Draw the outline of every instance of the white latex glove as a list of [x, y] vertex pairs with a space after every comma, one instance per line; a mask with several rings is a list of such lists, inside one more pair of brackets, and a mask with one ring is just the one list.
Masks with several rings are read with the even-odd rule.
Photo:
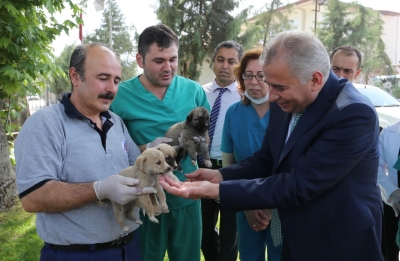
[[151, 142], [146, 144], [146, 149], [148, 148], [152, 148], [157, 146], [161, 144], [162, 143], [168, 143], [174, 141], [170, 138], [164, 137], [159, 137], [157, 138]]
[[128, 203], [137, 198], [137, 195], [152, 193], [156, 193], [156, 189], [153, 187], [142, 187], [144, 188], [136, 187], [132, 186], [138, 184], [139, 180], [137, 179], [126, 177], [116, 174], [115, 174], [101, 181], [96, 181], [94, 184], [94, 188], [97, 198], [101, 200], [106, 198], [118, 204], [123, 205]]

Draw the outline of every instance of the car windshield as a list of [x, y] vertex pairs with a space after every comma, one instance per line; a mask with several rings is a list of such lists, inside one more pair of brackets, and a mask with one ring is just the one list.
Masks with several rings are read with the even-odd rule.
[[400, 102], [395, 98], [386, 92], [380, 89], [376, 88], [357, 88], [358, 91], [365, 96], [369, 98], [375, 107], [391, 107], [400, 106]]

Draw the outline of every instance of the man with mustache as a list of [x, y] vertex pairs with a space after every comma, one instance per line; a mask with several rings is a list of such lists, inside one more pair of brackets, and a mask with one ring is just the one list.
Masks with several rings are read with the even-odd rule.
[[[147, 27], [140, 35], [138, 43], [138, 52], [136, 56], [137, 64], [144, 70], [141, 75], [121, 83], [119, 92], [110, 108], [123, 119], [133, 140], [137, 143], [142, 151], [149, 147], [157, 145], [162, 142], [173, 141], [163, 137], [169, 127], [178, 122], [184, 121], [193, 108], [199, 106], [205, 107], [209, 110], [207, 98], [201, 86], [192, 80], [175, 75], [178, 64], [178, 51], [179, 45], [177, 36], [170, 28], [163, 24]], [[186, 200], [166, 193], [167, 202], [170, 212], [157, 217], [159, 224], [155, 224], [142, 216], [143, 225], [140, 236], [143, 256], [143, 261], [162, 261], [167, 250], [169, 261], [176, 261], [187, 260], [200, 261], [201, 222], [200, 201]], [[196, 170], [197, 166], [192, 165], [190, 157], [187, 156], [180, 161], [183, 172], [175, 171], [174, 173], [181, 181], [185, 180], [184, 174]]]
[[98, 206], [97, 201], [109, 199], [120, 204], [125, 204], [136, 198], [139, 193], [155, 193], [154, 188], [138, 188], [134, 186], [139, 180], [118, 175], [121, 170], [133, 164], [140, 153], [138, 146], [133, 142], [121, 118], [108, 110], [111, 103], [117, 92], [121, 77], [121, 64], [115, 53], [100, 44], [84, 44], [76, 47], [71, 56], [69, 74], [72, 86], [72, 92], [64, 95], [58, 104], [43, 109], [35, 113], [27, 119], [18, 136], [15, 145], [17, 187], [23, 208], [28, 212], [36, 212], [36, 229], [45, 244], [41, 252], [41, 260], [105, 260], [126, 260], [141, 261], [138, 229], [139, 225], [131, 221], [126, 221], [131, 229], [124, 236], [113, 214], [112, 204], [108, 201], [107, 207]]
[[[237, 89], [237, 82], [234, 73], [234, 68], [239, 62], [243, 54], [243, 47], [235, 41], [225, 41], [218, 44], [213, 53], [212, 60], [212, 66], [215, 77], [213, 81], [207, 84], [203, 85], [209, 103], [212, 108], [211, 113], [211, 120], [209, 132], [210, 140], [210, 155], [212, 164], [212, 169], [217, 169], [222, 167], [222, 153], [220, 149], [222, 137], [222, 133], [226, 111], [233, 104], [237, 102], [241, 99]], [[202, 217], [203, 225], [202, 250], [206, 261], [222, 260], [229, 261], [236, 261], [237, 257], [237, 245], [236, 241], [237, 237], [236, 226], [236, 213], [232, 211], [219, 211], [219, 204], [215, 200], [207, 199], [202, 199]], [[200, 159], [198, 162], [200, 168], [205, 168], [204, 162]], [[216, 227], [218, 219], [218, 215], [220, 215], [220, 228], [219, 231]]]

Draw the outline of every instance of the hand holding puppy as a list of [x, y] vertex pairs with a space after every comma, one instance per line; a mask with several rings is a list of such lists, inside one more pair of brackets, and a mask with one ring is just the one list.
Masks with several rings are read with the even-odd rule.
[[138, 184], [139, 180], [137, 179], [126, 177], [116, 174], [101, 181], [95, 181], [94, 186], [95, 193], [98, 199], [101, 200], [106, 198], [112, 201], [122, 205], [126, 204], [137, 198], [137, 195], [152, 193], [156, 193], [156, 189], [153, 187], [146, 187], [140, 188], [131, 186]]

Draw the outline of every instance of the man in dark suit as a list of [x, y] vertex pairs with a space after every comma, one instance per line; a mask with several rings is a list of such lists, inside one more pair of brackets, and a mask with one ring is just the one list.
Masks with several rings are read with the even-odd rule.
[[189, 198], [209, 198], [220, 199], [221, 209], [230, 210], [241, 210], [277, 208], [282, 223], [283, 241], [282, 260], [315, 261], [326, 261], [383, 260], [380, 248], [381, 240], [382, 204], [377, 184], [378, 150], [379, 127], [377, 115], [371, 102], [361, 95], [347, 79], [338, 79], [330, 70], [329, 56], [321, 42], [309, 33], [297, 31], [288, 31], [276, 35], [266, 46], [260, 59], [265, 76], [265, 82], [269, 84], [271, 106], [270, 121], [261, 149], [252, 156], [237, 164], [217, 170], [201, 169], [186, 176], [192, 181], [178, 184], [166, 179], [161, 181], [163, 187], [171, 193]]

